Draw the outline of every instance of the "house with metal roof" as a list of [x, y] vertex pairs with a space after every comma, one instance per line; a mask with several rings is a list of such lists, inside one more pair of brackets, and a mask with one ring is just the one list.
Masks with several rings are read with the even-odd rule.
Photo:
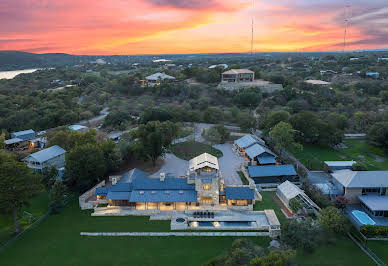
[[11, 133], [11, 138], [13, 139], [18, 138], [16, 139], [29, 140], [35, 138], [35, 131], [31, 129], [27, 130], [16, 132]]
[[342, 195], [348, 199], [350, 204], [356, 204], [362, 202], [361, 199], [365, 200], [367, 198], [359, 196], [366, 196], [373, 195], [384, 196], [388, 195], [388, 171], [359, 171], [343, 170], [339, 170], [331, 174], [333, 184], [337, 187], [339, 191], [342, 191]]
[[47, 168], [56, 167], [57, 169], [61, 168], [65, 166], [65, 156], [66, 150], [57, 145], [50, 147], [34, 153], [29, 155], [23, 159], [27, 164], [28, 167], [40, 172]]
[[182, 178], [171, 176], [161, 173], [159, 178], [152, 178], [146, 173], [138, 169], [134, 169], [117, 178], [112, 178], [112, 183], [96, 189], [95, 192], [96, 199], [109, 203], [109, 206], [128, 206], [138, 210], [155, 210], [170, 211], [175, 210], [198, 209], [199, 207], [208, 208], [219, 205], [235, 207], [248, 207], [253, 210], [254, 197], [254, 189], [246, 186], [225, 187], [220, 171], [217, 158], [209, 154], [205, 153], [190, 160], [186, 177]]
[[284, 205], [290, 208], [290, 202], [293, 198], [294, 199], [301, 204], [302, 208], [303, 208], [308, 212], [312, 212], [319, 211], [320, 207], [316, 204], [306, 195], [304, 191], [294, 184], [287, 180], [278, 186], [276, 194], [280, 200], [284, 203]]
[[158, 72], [159, 73], [156, 73], [146, 77], [145, 79], [146, 79], [148, 86], [152, 86], [159, 85], [165, 80], [175, 80], [175, 77], [168, 75], [167, 74]]
[[71, 125], [67, 128], [69, 128], [69, 130], [74, 131], [85, 132], [89, 130], [89, 128], [85, 126], [81, 125], [80, 125], [74, 124], [76, 125]]
[[28, 142], [29, 141], [18, 138], [13, 138], [4, 141], [5, 147], [5, 149], [9, 151], [22, 150], [26, 149], [28, 146]]
[[357, 162], [352, 160], [350, 161], [324, 161], [324, 163], [328, 170], [332, 172], [337, 170], [352, 169], [353, 164], [354, 164]]
[[267, 184], [278, 184], [282, 183], [287, 180], [294, 182], [298, 182], [299, 178], [295, 170], [293, 165], [290, 164], [286, 165], [275, 165], [253, 166], [248, 166], [248, 173], [250, 177], [254, 180], [256, 184], [264, 185]]
[[264, 141], [259, 138], [254, 137], [251, 135], [246, 135], [234, 141], [234, 148], [238, 151], [240, 155], [244, 156], [246, 159], [250, 161], [249, 165], [261, 165], [276, 164], [277, 155], [274, 153], [266, 146]]

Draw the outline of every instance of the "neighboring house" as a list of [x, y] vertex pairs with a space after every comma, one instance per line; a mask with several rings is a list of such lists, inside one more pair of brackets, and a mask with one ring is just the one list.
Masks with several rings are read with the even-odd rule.
[[253, 208], [254, 200], [254, 190], [246, 186], [230, 187], [225, 187], [223, 179], [219, 170], [218, 159], [210, 154], [205, 153], [190, 160], [187, 174], [185, 178], [171, 177], [161, 173], [159, 178], [150, 178], [148, 174], [138, 169], [134, 169], [120, 177], [118, 182], [112, 179], [112, 184], [104, 187], [97, 188], [95, 192], [97, 199], [107, 203], [111, 206], [128, 206], [138, 210], [156, 210], [165, 211], [195, 209], [221, 205], [235, 207], [248, 207]]
[[61, 168], [65, 166], [65, 155], [66, 151], [62, 148], [57, 145], [45, 149], [29, 155], [22, 160], [26, 162], [27, 162], [27, 166], [30, 168], [35, 169], [33, 170], [42, 172], [41, 171], [46, 168], [56, 167], [57, 169]]
[[168, 74], [161, 73], [159, 72], [146, 77], [145, 79], [146, 79], [148, 86], [151, 86], [160, 85], [162, 81], [166, 80], [175, 80], [175, 77], [167, 75]]
[[337, 72], [332, 70], [320, 70], [320, 74], [323, 75], [332, 75], [337, 74]]
[[277, 191], [276, 193], [279, 199], [289, 208], [290, 208], [289, 204], [290, 200], [294, 199], [298, 201], [301, 205], [308, 213], [311, 212], [319, 211], [320, 207], [316, 204], [306, 195], [304, 191], [294, 184], [290, 182], [287, 180], [281, 184], [277, 187]]
[[250, 177], [254, 180], [256, 184], [265, 185], [272, 184], [276, 185], [288, 180], [292, 182], [298, 182], [299, 178], [292, 164], [288, 165], [276, 165], [254, 166], [248, 166], [248, 173]]
[[207, 68], [212, 69], [213, 69], [217, 67], [221, 67], [225, 69], [229, 67], [228, 66], [227, 64], [218, 64], [216, 65], [212, 65]]
[[252, 82], [254, 79], [254, 72], [250, 70], [246, 69], [232, 69], [222, 73], [222, 81], [220, 82], [232, 82], [236, 83], [241, 82]]
[[258, 138], [253, 137], [250, 135], [246, 135], [239, 139], [234, 142], [234, 146], [239, 152], [243, 156], [250, 161], [249, 165], [261, 165], [276, 164], [277, 155], [272, 152], [269, 148], [265, 146], [265, 142]]
[[367, 77], [378, 78], [379, 78], [379, 72], [366, 72], [365, 74]]
[[16, 132], [11, 133], [11, 138], [13, 139], [15, 138], [25, 140], [29, 140], [35, 138], [35, 131], [31, 129], [27, 130]]
[[378, 61], [388, 61], [388, 58], [378, 58]]
[[67, 128], [69, 128], [69, 130], [74, 131], [85, 132], [89, 130], [89, 128], [85, 126], [81, 125], [78, 125], [74, 124], [76, 125], [71, 125]]
[[[348, 199], [350, 204], [358, 204], [364, 202], [369, 202], [366, 197], [373, 196], [384, 196], [388, 195], [388, 171], [359, 171], [343, 170], [339, 170], [331, 174], [333, 179], [332, 181], [335, 186], [342, 192], [341, 194]], [[382, 200], [386, 200], [387, 197], [379, 199]], [[386, 201], [387, 205], [387, 212], [388, 210], [388, 201]]]
[[5, 149], [9, 151], [19, 150], [23, 150], [27, 148], [28, 146], [28, 142], [29, 141], [18, 138], [13, 138], [4, 141], [5, 145]]
[[347, 169], [351, 170], [354, 163], [355, 165], [356, 161], [352, 161], [354, 160], [350, 161], [324, 161], [324, 163], [328, 170], [332, 172], [334, 171]]

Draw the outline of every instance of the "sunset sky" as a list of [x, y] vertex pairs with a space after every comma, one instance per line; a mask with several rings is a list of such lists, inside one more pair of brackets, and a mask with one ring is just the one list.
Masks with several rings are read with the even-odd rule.
[[378, 48], [388, 48], [388, 9], [387, 0], [353, 0], [349, 1], [337, 0], [256, 0], [253, 7], [252, 0], [34, 0], [0, 0], [0, 50], [18, 50], [38, 53], [61, 52], [76, 54], [152, 54], [175, 53], [250, 52], [251, 19], [254, 18], [254, 50], [258, 52], [277, 51], [307, 51], [342, 50], [344, 30], [344, 7], [346, 2], [352, 3], [348, 10], [349, 23], [347, 38], [347, 50]]

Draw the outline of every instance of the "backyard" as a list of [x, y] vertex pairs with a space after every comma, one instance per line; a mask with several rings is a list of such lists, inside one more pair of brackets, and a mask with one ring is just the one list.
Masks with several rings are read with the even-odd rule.
[[343, 143], [348, 147], [346, 148], [337, 150], [327, 147], [310, 144], [303, 144], [303, 150], [299, 151], [292, 151], [292, 154], [307, 167], [312, 170], [324, 170], [324, 161], [353, 160], [363, 163], [367, 168], [369, 170], [388, 170], [388, 154], [381, 148], [373, 146], [362, 140], [344, 140]]
[[217, 157], [217, 158], [222, 157], [223, 153], [219, 150], [215, 148], [214, 148], [210, 145], [204, 143], [192, 141], [185, 141], [187, 142], [183, 142], [172, 145], [171, 150], [172, 153], [179, 158], [186, 160], [189, 160], [205, 152], [213, 155]]
[[[77, 200], [73, 200], [63, 212], [49, 217], [34, 229], [29, 232], [0, 254], [1, 265], [83, 265], [123, 265], [127, 264], [136, 265], [200, 265], [229, 248], [235, 238], [231, 237], [139, 237], [82, 237], [78, 234], [82, 231], [95, 232], [102, 231], [106, 232], [119, 231], [129, 232], [134, 231], [169, 231], [169, 221], [149, 221], [149, 217], [90, 217], [91, 211], [80, 211]], [[372, 265], [371, 261], [360, 251], [354, 252], [357, 248], [349, 239], [336, 240], [334, 245], [320, 248], [312, 254], [297, 253], [297, 262], [303, 265], [312, 265], [318, 261], [322, 264], [331, 265]], [[273, 192], [264, 193], [263, 202], [254, 208], [259, 209], [274, 208], [278, 215], [279, 209], [272, 199]], [[265, 237], [252, 238], [258, 245], [268, 246], [270, 239]], [[20, 255], [23, 250], [23, 256]]]

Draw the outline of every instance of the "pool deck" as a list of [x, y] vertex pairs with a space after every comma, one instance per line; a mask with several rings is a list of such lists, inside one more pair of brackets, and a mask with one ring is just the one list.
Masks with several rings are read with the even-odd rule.
[[346, 207], [346, 212], [352, 223], [359, 229], [363, 224], [361, 224], [359, 220], [352, 214], [352, 211], [357, 210], [364, 212], [377, 224], [374, 225], [377, 225], [388, 226], [388, 217], [375, 217], [369, 214], [365, 211], [361, 205], [350, 205]]

